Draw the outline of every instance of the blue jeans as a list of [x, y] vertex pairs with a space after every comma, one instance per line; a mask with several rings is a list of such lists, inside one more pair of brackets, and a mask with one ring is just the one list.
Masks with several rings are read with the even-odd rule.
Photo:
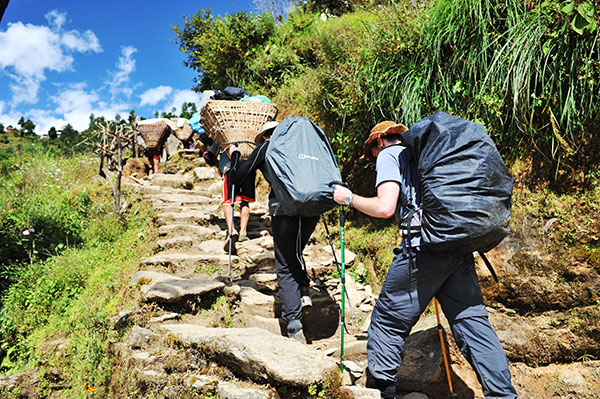
[[[517, 393], [512, 384], [507, 358], [496, 334], [489, 322], [475, 270], [472, 253], [432, 254], [411, 250], [406, 253], [398, 253], [390, 266], [383, 286], [372, 314], [367, 347], [369, 370], [375, 378], [386, 381], [396, 381], [397, 367], [402, 363], [406, 338], [424, 310], [435, 296], [438, 300], [450, 325], [455, 340], [462, 353], [472, 366], [476, 373], [486, 398], [517, 398]], [[413, 262], [408, 261], [412, 257]]]

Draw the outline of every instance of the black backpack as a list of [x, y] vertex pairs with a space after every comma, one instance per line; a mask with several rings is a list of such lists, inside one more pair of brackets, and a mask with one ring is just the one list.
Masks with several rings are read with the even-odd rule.
[[408, 131], [400, 135], [402, 144], [409, 148], [417, 163], [422, 199], [421, 242], [422, 249], [431, 252], [486, 252], [496, 246], [509, 232], [510, 213], [512, 202], [513, 179], [505, 165], [493, 142], [481, 125], [440, 111], [415, 123]]
[[272, 215], [303, 216], [316, 216], [336, 206], [333, 197], [334, 188], [329, 185], [332, 181], [341, 181], [341, 174], [330, 143], [322, 130], [306, 117], [289, 117], [282, 120], [275, 129], [270, 140], [265, 156], [265, 177], [269, 182], [278, 201], [270, 203], [270, 210]]

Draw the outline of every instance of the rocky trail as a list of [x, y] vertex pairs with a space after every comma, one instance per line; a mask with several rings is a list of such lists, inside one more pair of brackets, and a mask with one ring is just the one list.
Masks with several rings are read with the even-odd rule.
[[[130, 285], [139, 298], [139, 308], [123, 312], [112, 320], [116, 328], [127, 326], [123, 340], [113, 344], [115, 372], [112, 383], [113, 397], [258, 399], [265, 398], [379, 398], [379, 392], [365, 387], [367, 330], [376, 295], [370, 286], [361, 284], [346, 276], [349, 299], [346, 303], [347, 332], [344, 338], [344, 374], [339, 376], [341, 287], [329, 243], [310, 240], [304, 255], [311, 284], [312, 310], [302, 321], [308, 342], [305, 346], [285, 336], [285, 325], [279, 320], [280, 306], [266, 198], [252, 204], [247, 241], [238, 243], [231, 259], [223, 247], [227, 233], [221, 203], [221, 180], [215, 169], [205, 165], [192, 153], [179, 171], [132, 179], [127, 184], [142, 193], [155, 209], [159, 237], [154, 255], [140, 259], [139, 270], [131, 278]], [[449, 395], [435, 314], [422, 317], [407, 341], [405, 360], [398, 373], [398, 398], [410, 399], [443, 398]], [[590, 361], [533, 368], [512, 360], [513, 381], [522, 398], [600, 398], [599, 361]], [[499, 310], [490, 309], [490, 318], [511, 360], [526, 357], [527, 351], [539, 350], [540, 346], [529, 346], [531, 335], [548, 336], [544, 345], [560, 345], [542, 317], [534, 324]], [[459, 398], [483, 398], [475, 375], [448, 334], [453, 386]], [[355, 261], [356, 255], [347, 250], [345, 257], [348, 266]], [[317, 388], [325, 390], [318, 397]]]

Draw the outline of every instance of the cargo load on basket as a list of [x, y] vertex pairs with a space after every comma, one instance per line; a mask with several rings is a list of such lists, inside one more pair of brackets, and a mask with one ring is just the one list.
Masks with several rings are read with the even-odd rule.
[[202, 111], [202, 116], [201, 121], [202, 125], [211, 138], [219, 143], [222, 149], [227, 149], [232, 143], [238, 143], [241, 157], [246, 158], [250, 155], [254, 148], [254, 139], [259, 130], [266, 122], [274, 120], [278, 110], [276, 104], [258, 102], [238, 101], [210, 100], [206, 104]]
[[139, 122], [137, 125], [137, 129], [144, 141], [147, 149], [157, 149], [161, 147], [167, 139], [171, 132], [170, 124], [164, 119], [148, 119]]

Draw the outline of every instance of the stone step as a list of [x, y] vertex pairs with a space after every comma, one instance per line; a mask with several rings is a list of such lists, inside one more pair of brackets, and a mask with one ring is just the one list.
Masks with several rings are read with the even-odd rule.
[[153, 186], [157, 186], [177, 188], [187, 189], [191, 189], [193, 186], [193, 182], [194, 178], [190, 175], [172, 174], [167, 174], [160, 173], [149, 176], [149, 180]]
[[151, 194], [146, 196], [152, 202], [153, 206], [158, 207], [165, 205], [172, 206], [177, 206], [181, 207], [191, 205], [197, 205], [210, 204], [214, 202], [214, 199], [210, 196], [198, 194], [183, 193], [179, 193], [169, 194], [164, 193], [160, 194]]
[[178, 236], [174, 237], [165, 239], [157, 240], [157, 246], [159, 251], [165, 250], [169, 250], [188, 249], [193, 247], [196, 241], [190, 236]]
[[267, 331], [259, 328], [208, 328], [185, 324], [163, 324], [162, 328], [167, 334], [167, 338], [189, 347], [207, 348], [202, 353], [211, 357], [214, 361], [231, 369], [237, 373], [258, 382], [268, 382], [274, 385], [283, 385], [305, 387], [322, 382], [328, 373], [337, 372], [337, 364], [321, 352], [313, 349], [294, 340]]
[[[217, 254], [213, 253], [187, 253], [176, 252], [172, 253], [162, 253], [149, 257], [141, 257], [141, 265], [148, 267], [156, 266], [167, 267], [172, 267], [195, 268], [199, 273], [208, 268], [216, 268], [215, 272], [222, 269], [229, 264], [229, 258], [228, 254], [221, 253]], [[231, 260], [233, 266], [239, 263], [239, 257], [232, 255]]]
[[194, 224], [205, 225], [210, 223], [214, 218], [216, 222], [217, 216], [205, 210], [195, 210], [191, 211], [186, 209], [181, 209], [178, 211], [162, 212], [157, 215], [155, 219], [158, 225], [161, 226], [172, 224]]
[[203, 226], [191, 224], [170, 224], [168, 225], [160, 226], [158, 230], [160, 236], [168, 238], [172, 238], [175, 236], [189, 236], [193, 238], [201, 237], [205, 238], [221, 236], [225, 234], [221, 229], [216, 226], [208, 225], [210, 226]]

